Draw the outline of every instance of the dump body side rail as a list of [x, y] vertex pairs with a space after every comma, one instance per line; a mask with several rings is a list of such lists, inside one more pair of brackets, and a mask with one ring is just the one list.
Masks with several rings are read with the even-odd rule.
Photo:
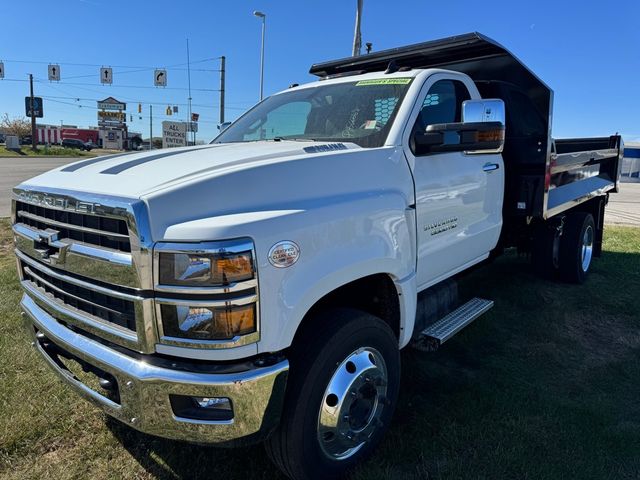
[[[544, 218], [550, 218], [596, 196], [605, 194], [611, 191], [616, 191], [620, 175], [620, 168], [623, 151], [621, 136], [615, 135], [610, 137], [598, 138], [558, 140], [554, 141], [554, 145], [549, 163], [545, 185], [545, 205]], [[587, 150], [579, 150], [585, 147], [591, 147]]]

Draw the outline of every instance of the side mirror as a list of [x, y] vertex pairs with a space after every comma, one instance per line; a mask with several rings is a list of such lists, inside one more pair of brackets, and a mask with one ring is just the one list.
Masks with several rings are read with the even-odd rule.
[[429, 125], [424, 132], [416, 132], [414, 138], [416, 155], [422, 155], [428, 153], [463, 151], [468, 154], [501, 153], [504, 146], [505, 120], [505, 110], [503, 100], [472, 100], [463, 102], [463, 122], [458, 123], [436, 124]]
[[468, 154], [501, 153], [504, 147], [506, 118], [505, 107], [503, 100], [499, 99], [483, 99], [479, 100], [468, 100], [463, 102], [462, 107], [462, 115], [463, 123], [472, 123], [477, 122], [487, 124], [496, 123], [500, 123], [499, 134], [497, 131], [492, 140], [491, 129], [483, 131], [479, 137], [479, 141], [477, 147], [464, 152]]
[[225, 122], [217, 126], [221, 133], [223, 131], [230, 126], [232, 122]]
[[480, 100], [468, 100], [463, 102], [462, 107], [462, 118], [463, 122], [499, 122], [505, 125], [505, 107], [504, 102], [500, 99], [482, 99]]

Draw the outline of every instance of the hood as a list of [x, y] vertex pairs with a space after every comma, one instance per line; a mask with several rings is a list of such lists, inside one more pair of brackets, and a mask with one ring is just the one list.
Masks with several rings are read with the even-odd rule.
[[[335, 205], [354, 206], [361, 199], [395, 195], [404, 206], [413, 202], [413, 184], [402, 148], [394, 146], [366, 149], [350, 143], [278, 141], [260, 141], [243, 143], [221, 144], [99, 157], [76, 162], [51, 171], [25, 182], [24, 188], [51, 188], [144, 200], [148, 208], [152, 240], [193, 241], [254, 236], [259, 222], [270, 221], [273, 230], [273, 218], [294, 213], [301, 215], [310, 210], [325, 210], [329, 216], [343, 208]], [[283, 231], [293, 227], [281, 226]]]
[[235, 172], [266, 164], [320, 155], [341, 150], [362, 150], [358, 145], [343, 143], [305, 142], [293, 141], [259, 141], [241, 143], [221, 144], [110, 155], [83, 160], [63, 166], [28, 180], [25, 184], [34, 187], [46, 187], [131, 198], [139, 198], [156, 191], [197, 178]]

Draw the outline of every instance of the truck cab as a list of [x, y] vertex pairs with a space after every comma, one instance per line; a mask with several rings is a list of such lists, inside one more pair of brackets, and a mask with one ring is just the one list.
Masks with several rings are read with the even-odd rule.
[[164, 437], [226, 446], [263, 440], [273, 461], [290, 478], [331, 478], [342, 474], [362, 459], [380, 442], [392, 418], [400, 383], [400, 350], [409, 345], [427, 351], [436, 348], [493, 306], [490, 299], [458, 299], [455, 276], [511, 247], [530, 252], [541, 274], [579, 283], [585, 280], [592, 258], [600, 254], [604, 208], [608, 194], [616, 190], [623, 145], [617, 136], [559, 141], [550, 138], [552, 91], [502, 46], [479, 34], [471, 34], [315, 65], [310, 69], [320, 80], [272, 95], [248, 111], [208, 145], [98, 157], [66, 165], [15, 187], [12, 216], [26, 330], [34, 347], [61, 378], [110, 415], [139, 430]]

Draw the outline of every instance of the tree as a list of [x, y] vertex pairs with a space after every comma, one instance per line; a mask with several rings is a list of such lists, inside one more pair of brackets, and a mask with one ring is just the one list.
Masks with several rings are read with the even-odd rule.
[[10, 118], [6, 112], [0, 122], [0, 126], [4, 131], [5, 135], [15, 135], [22, 138], [31, 134], [31, 125], [29, 121], [25, 118], [19, 117]]

